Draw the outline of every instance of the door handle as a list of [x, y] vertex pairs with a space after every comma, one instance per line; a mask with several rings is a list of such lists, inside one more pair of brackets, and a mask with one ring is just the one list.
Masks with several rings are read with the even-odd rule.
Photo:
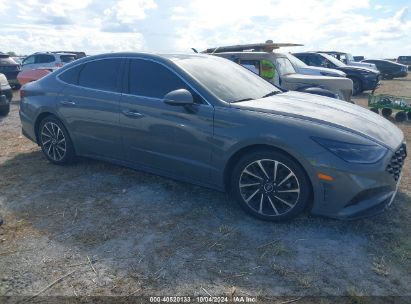
[[143, 118], [144, 116], [144, 115], [134, 110], [124, 110], [122, 111], [123, 115], [124, 115], [128, 117], [137, 119], [139, 118]]
[[60, 102], [62, 105], [71, 105], [72, 106], [77, 104], [73, 101], [69, 100], [64, 100]]

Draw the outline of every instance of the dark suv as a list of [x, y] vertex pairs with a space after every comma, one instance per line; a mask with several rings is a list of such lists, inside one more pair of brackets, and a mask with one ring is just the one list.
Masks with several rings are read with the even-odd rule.
[[12, 88], [17, 88], [19, 87], [19, 83], [17, 79], [17, 74], [20, 72], [21, 68], [20, 64], [19, 64], [12, 59], [8, 54], [0, 53], [0, 73], [4, 74], [6, 77], [9, 83]]
[[411, 70], [411, 56], [400, 56], [397, 58], [397, 62], [404, 65], [407, 65], [409, 70]]
[[407, 73], [408, 67], [405, 65], [401, 64], [389, 61], [390, 60], [374, 59], [367, 59], [360, 62], [372, 63], [375, 64], [377, 68], [381, 73], [382, 77], [385, 79], [391, 79], [399, 77], [407, 77], [408, 71]]
[[381, 75], [378, 71], [366, 68], [353, 66], [349, 66], [340, 61], [332, 56], [323, 53], [307, 52], [303, 52], [299, 53], [293, 53], [293, 55], [300, 59], [308, 65], [313, 66], [323, 67], [335, 69], [342, 71], [348, 75], [346, 76], [353, 81], [353, 95], [356, 95], [364, 91], [369, 90], [375, 90], [379, 84], [380, 79]]

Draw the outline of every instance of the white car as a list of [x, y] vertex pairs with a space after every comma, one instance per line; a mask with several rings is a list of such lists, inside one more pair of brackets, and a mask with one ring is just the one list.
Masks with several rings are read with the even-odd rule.
[[317, 53], [324, 53], [332, 56], [349, 66], [355, 66], [372, 69], [376, 71], [378, 71], [378, 70], [375, 64], [369, 63], [359, 62], [355, 61], [353, 56], [349, 53], [333, 51], [321, 51]]
[[310, 66], [305, 63], [293, 55], [289, 53], [284, 54], [286, 55], [292, 64], [297, 73], [307, 75], [329, 76], [334, 77], [345, 77], [347, 76], [344, 72], [334, 69], [322, 67], [316, 67]]
[[41, 68], [49, 68], [53, 70], [63, 66], [63, 65], [72, 61], [76, 60], [76, 55], [69, 53], [53, 53], [46, 52], [42, 53], [35, 53], [31, 55], [26, 57], [22, 62], [22, 66], [21, 67], [22, 71], [27, 70], [31, 70]]

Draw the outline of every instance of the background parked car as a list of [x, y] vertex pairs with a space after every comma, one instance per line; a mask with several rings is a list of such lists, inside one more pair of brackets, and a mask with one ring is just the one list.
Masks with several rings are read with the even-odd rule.
[[346, 77], [347, 75], [343, 72], [335, 69], [331, 69], [322, 67], [316, 67], [310, 66], [305, 63], [293, 55], [289, 53], [288, 53], [284, 55], [286, 55], [294, 67], [297, 72], [298, 73], [308, 75], [330, 76], [335, 77]]
[[397, 58], [397, 62], [401, 64], [407, 65], [409, 70], [411, 70], [411, 56], [400, 56]]
[[20, 64], [19, 64], [12, 59], [8, 54], [0, 53], [0, 73], [4, 74], [7, 78], [8, 82], [12, 88], [18, 88], [19, 84], [17, 78], [18, 73], [22, 70], [21, 69]]
[[8, 114], [10, 110], [10, 103], [12, 99], [12, 90], [4, 74], [0, 74], [0, 116], [4, 116]]
[[349, 53], [334, 51], [319, 51], [316, 53], [322, 53], [327, 54], [334, 57], [345, 64], [351, 66], [366, 67], [372, 69], [377, 70], [377, 67], [373, 64], [367, 63], [363, 63], [355, 61], [353, 56]]
[[63, 65], [72, 61], [76, 60], [76, 55], [69, 53], [53, 53], [48, 52], [44, 53], [36, 53], [26, 57], [22, 63], [22, 70], [27, 70], [41, 68], [47, 68], [56, 69], [63, 66]]
[[[351, 80], [341, 77], [336, 77], [298, 74], [286, 54], [271, 51], [283, 46], [295, 46], [291, 44], [274, 43], [270, 40], [265, 43], [225, 46], [210, 48], [201, 53], [210, 54], [225, 58], [235, 62], [243, 66], [268, 81], [284, 90], [291, 90], [337, 98], [351, 102], [352, 89], [353, 85]], [[267, 74], [267, 69], [272, 70]], [[249, 51], [250, 49], [255, 51]]]
[[316, 66], [337, 69], [346, 73], [348, 78], [350, 78], [353, 82], [353, 95], [356, 95], [364, 91], [368, 90], [372, 90], [376, 89], [379, 84], [380, 78], [380, 72], [377, 70], [352, 66], [348, 66], [334, 57], [324, 53], [306, 52], [302, 52], [300, 53], [293, 53], [296, 57], [300, 59], [307, 64], [311, 66]]
[[17, 77], [20, 84], [21, 85], [37, 80], [53, 72], [53, 69], [45, 68], [38, 68], [40, 69], [30, 70], [24, 70], [19, 73]]
[[364, 60], [361, 62], [371, 63], [375, 64], [380, 72], [383, 78], [388, 79], [392, 79], [398, 77], [406, 77], [408, 73], [408, 67], [405, 65], [393, 62], [387, 60], [371, 59], [366, 59], [368, 60]]

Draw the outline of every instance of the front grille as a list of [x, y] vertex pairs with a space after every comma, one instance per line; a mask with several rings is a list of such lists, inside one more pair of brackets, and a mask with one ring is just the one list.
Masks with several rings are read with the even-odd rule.
[[404, 161], [407, 156], [407, 152], [406, 145], [405, 143], [401, 145], [401, 146], [394, 154], [391, 159], [389, 164], [387, 166], [386, 171], [392, 175], [397, 182], [399, 179], [404, 162]]

